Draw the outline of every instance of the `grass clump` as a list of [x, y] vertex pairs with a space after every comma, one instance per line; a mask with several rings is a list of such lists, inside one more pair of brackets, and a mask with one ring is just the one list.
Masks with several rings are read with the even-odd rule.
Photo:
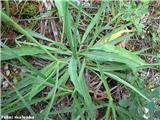
[[[4, 25], [4, 31], [2, 28], [1, 54], [2, 72], [2, 106], [2, 116], [27, 116], [31, 115], [36, 119], [48, 120], [49, 119], [100, 119], [113, 120], [133, 119], [137, 120], [142, 119], [154, 119], [159, 117], [159, 87], [159, 81], [152, 86], [146, 86], [145, 81], [154, 75], [146, 76], [146, 72], [152, 70], [158, 77], [159, 71], [159, 47], [160, 40], [152, 41], [153, 36], [149, 36], [146, 32], [147, 22], [142, 19], [148, 14], [152, 15], [149, 8], [152, 2], [146, 1], [132, 1], [124, 2], [123, 0], [119, 2], [115, 1], [101, 1], [97, 2], [93, 1], [83, 2], [56, 0], [49, 3], [43, 3], [43, 7], [47, 9], [40, 14], [37, 14], [29, 20], [36, 20], [36, 28], [30, 29], [21, 26], [18, 20], [13, 20], [9, 15], [9, 9], [5, 8], [7, 12], [1, 10], [2, 25]], [[7, 33], [5, 30], [10, 29], [11, 26], [17, 34], [14, 40], [14, 46], [11, 47], [7, 37], [3, 37]], [[145, 36], [152, 39], [147, 42], [151, 44], [147, 46], [140, 45], [137, 50], [132, 43], [142, 40], [147, 40], [141, 36]], [[14, 76], [9, 80], [8, 69], [12, 67], [19, 76], [18, 80]], [[150, 56], [156, 60], [148, 62]], [[151, 20], [152, 16], [147, 16], [146, 19]], [[158, 32], [152, 32], [154, 34], [158, 36]], [[22, 3], [27, 6], [30, 3]], [[24, 23], [29, 22], [28, 18]], [[27, 12], [27, 16], [32, 15]], [[45, 20], [42, 20], [42, 15]], [[47, 4], [50, 9], [47, 8]], [[57, 16], [54, 18], [51, 16]], [[153, 43], [155, 47], [153, 48]]]

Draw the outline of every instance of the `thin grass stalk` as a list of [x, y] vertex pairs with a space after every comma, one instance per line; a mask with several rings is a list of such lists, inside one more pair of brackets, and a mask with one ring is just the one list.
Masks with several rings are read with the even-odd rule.
[[[101, 78], [102, 82], [106, 90], [106, 94], [107, 94], [109, 101], [109, 104], [110, 104], [112, 111], [114, 120], [116, 120], [118, 118], [116, 117], [116, 112], [114, 107], [114, 104], [113, 104], [113, 99], [110, 92], [110, 89], [108, 83], [106, 82], [106, 80], [105, 80], [105, 76], [102, 70], [102, 68], [100, 67], [100, 64], [97, 62], [97, 67], [98, 67], [100, 74], [101, 75], [100, 78]], [[109, 114], [108, 112], [107, 114]], [[108, 111], [109, 112], [109, 111]]]
[[58, 61], [57, 58], [56, 58], [46, 49], [37, 41], [36, 40], [35, 38], [34, 38], [25, 30], [19, 25], [4, 13], [5, 12], [0, 11], [1, 17], [2, 17], [2, 21], [7, 22], [12, 26], [17, 29], [20, 33], [24, 34], [28, 39], [29, 40], [35, 43], [42, 49], [54, 60]]
[[73, 56], [76, 60], [77, 56], [76, 53], [77, 49], [76, 51], [75, 40], [73, 38], [72, 29], [71, 31], [72, 26], [70, 25], [72, 25], [71, 20], [72, 22], [72, 18], [70, 13], [68, 9], [69, 6], [67, 2], [66, 1], [65, 7], [66, 5], [65, 9], [66, 7], [65, 15], [65, 19], [64, 17], [65, 21], [65, 32], [70, 46], [73, 54]]
[[9, 17], [10, 15], [10, 11], [9, 4], [9, 0], [6, 0], [5, 2], [6, 8], [6, 12]]

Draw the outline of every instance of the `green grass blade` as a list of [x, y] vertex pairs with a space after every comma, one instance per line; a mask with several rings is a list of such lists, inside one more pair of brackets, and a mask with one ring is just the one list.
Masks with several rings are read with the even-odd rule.
[[6, 12], [9, 17], [10, 15], [10, 9], [9, 4], [9, 0], [7, 0], [5, 1], [6, 7]]
[[[66, 49], [62, 49], [50, 46], [44, 45], [42, 45], [43, 47], [52, 53], [58, 54], [71, 55], [72, 52], [70, 50]], [[24, 45], [32, 46], [37, 47], [39, 46], [34, 43], [26, 42], [20, 42], [20, 41], [17, 43]], [[47, 53], [46, 56], [50, 57], [51, 58]], [[42, 53], [43, 53], [43, 52], [42, 51]], [[45, 53], [45, 52], [44, 51], [44, 53]], [[59, 61], [60, 61], [60, 60], [59, 59]]]
[[149, 102], [152, 101], [144, 95], [137, 89], [133, 86], [124, 80], [115, 75], [111, 73], [105, 72], [105, 74], [117, 81], [121, 83], [130, 88], [137, 93], [142, 97], [145, 99]]
[[138, 64], [123, 56], [118, 55], [120, 54], [108, 52], [107, 54], [107, 52], [99, 51], [93, 50], [95, 51], [87, 52], [83, 53], [82, 55], [83, 55], [91, 60], [95, 61], [104, 62], [115, 62], [120, 63], [122, 64], [118, 64], [120, 65], [123, 64], [121, 63], [126, 64], [129, 68], [136, 69], [136, 67], [140, 66]]
[[111, 44], [97, 44], [90, 49], [92, 50], [97, 50], [104, 51], [110, 53], [115, 53], [122, 57], [126, 58], [130, 60], [138, 65], [144, 65], [145, 63], [145, 61], [143, 60], [134, 53], [126, 50], [122, 48], [115, 46]]
[[[83, 9], [82, 8], [82, 13], [88, 17], [88, 18], [93, 19], [93, 17]], [[73, 6], [74, 8], [79, 9], [79, 6], [71, 1], [69, 1], [69, 4]]]
[[[81, 87], [81, 94], [83, 95], [85, 102], [88, 107], [89, 108], [90, 108], [94, 107], [92, 101], [91, 97], [89, 93], [89, 91], [86, 80], [84, 76], [85, 63], [85, 59], [82, 64], [82, 66], [80, 70], [78, 78], [79, 82], [79, 86]], [[94, 118], [95, 117], [94, 112], [92, 109], [88, 111], [90, 113], [88, 114], [92, 116], [89, 117]]]
[[64, 18], [65, 20], [65, 12], [67, 8], [66, 7], [66, 3], [68, 0], [63, 1], [65, 0], [54, 0], [56, 6], [58, 10], [59, 15], [65, 23]]
[[[69, 64], [69, 68], [68, 69], [71, 80], [74, 85], [76, 91], [78, 91], [78, 93], [82, 96], [83, 96], [84, 99], [86, 104], [89, 108], [94, 106], [93, 105], [91, 98], [89, 94], [89, 90], [88, 90], [84, 76], [84, 72], [85, 62], [83, 62], [82, 67], [80, 70], [79, 75], [78, 77], [77, 70], [77, 62], [75, 58], [73, 56]], [[90, 113], [91, 111], [90, 115], [92, 115], [89, 117], [94, 118], [94, 113], [91, 109]]]
[[78, 45], [79, 42], [80, 44], [80, 39], [81, 41], [79, 30], [78, 30], [81, 16], [82, 8], [83, 4], [82, 6], [82, 2], [80, 2], [80, 3], [77, 16], [76, 15], [76, 20], [74, 26], [74, 36], [73, 36], [75, 40], [76, 41], [74, 46], [75, 46], [76, 49]]
[[112, 20], [104, 26], [96, 30], [94, 35], [90, 43], [89, 42], [89, 47], [91, 47], [94, 43], [97, 37], [102, 31], [111, 29], [112, 28], [111, 25], [113, 22], [117, 20], [117, 18], [119, 18], [121, 14], [120, 13], [118, 14], [112, 18]]
[[74, 57], [76, 58], [77, 57], [76, 54], [77, 49], [75, 45], [76, 45], [76, 41], [73, 37], [72, 30], [72, 21], [73, 19], [71, 14], [69, 10], [68, 11], [68, 7], [69, 7], [67, 3], [66, 4], [65, 19], [65, 25], [64, 23], [65, 29], [65, 33], [68, 41], [71, 49]]
[[[33, 56], [37, 54], [41, 54], [46, 52], [45, 51], [41, 49], [37, 48], [39, 47], [29, 46], [19, 46], [21, 47], [10, 48], [11, 50], [12, 51], [19, 56]], [[3, 48], [1, 50], [1, 60], [3, 61], [4, 60], [8, 60], [16, 58], [17, 57], [13, 54], [9, 52], [7, 52], [9, 51]]]
[[58, 88], [58, 84], [59, 80], [58, 81], [59, 73], [59, 64], [57, 65], [56, 78], [55, 88], [52, 88], [51, 94], [52, 92], [52, 97], [50, 102], [44, 111], [45, 111], [44, 113], [45, 117], [44, 115], [44, 120], [47, 119], [51, 109], [53, 106], [53, 104], [55, 100], [55, 96]]
[[71, 80], [74, 85], [75, 89], [80, 92], [80, 87], [78, 83], [78, 79], [77, 68], [77, 60], [76, 62], [75, 58], [72, 57], [69, 63], [68, 70], [70, 77]]
[[34, 38], [25, 30], [19, 25], [10, 18], [4, 13], [1, 11], [0, 12], [2, 19], [3, 22], [8, 23], [16, 29], [21, 33], [25, 35], [29, 40], [35, 43], [49, 55], [52, 59], [57, 61], [57, 58], [56, 58], [47, 50], [41, 45], [43, 44], [41, 44]]
[[106, 90], [106, 94], [108, 97], [110, 106], [112, 109], [113, 116], [114, 120], [116, 120], [117, 119], [116, 114], [115, 107], [114, 109], [113, 99], [110, 92], [110, 89], [107, 82], [106, 81], [105, 76], [102, 70], [102, 68], [101, 68], [99, 63], [97, 61], [97, 66], [100, 72], [100, 76], [101, 74], [100, 79], [101, 79], [104, 86]]
[[19, 97], [23, 103], [33, 116], [35, 116], [35, 112], [33, 111], [31, 107], [26, 101], [23, 97], [20, 93], [18, 93], [20, 92], [15, 89], [16, 92]]
[[39, 91], [43, 89], [43, 86], [41, 89], [40, 87], [48, 80], [55, 74], [57, 66], [57, 63], [55, 62], [53, 62], [47, 66], [40, 71], [43, 72], [45, 75], [46, 76], [48, 77], [45, 79], [39, 76], [38, 75], [38, 80], [39, 78], [41, 82], [38, 84], [33, 84], [33, 87], [31, 91], [30, 92], [29, 98], [30, 100], [39, 92], [41, 92]]
[[9, 51], [8, 52], [13, 54], [14, 57], [15, 55], [17, 59], [22, 63], [28, 67], [28, 69], [32, 70], [33, 71], [37, 74], [43, 78], [47, 77], [46, 76], [37, 70], [33, 65], [28, 62], [22, 57], [21, 57], [12, 51], [10, 47], [9, 49], [9, 47], [5, 45], [0, 41], [1, 46], [5, 49], [7, 50], [5, 51]]
[[101, 15], [106, 6], [106, 3], [103, 1], [101, 1], [101, 5], [97, 13], [91, 21], [86, 30], [82, 38], [81, 44], [83, 44], [85, 42], [88, 35], [91, 31], [95, 25], [96, 24], [99, 22], [100, 18]]
[[63, 49], [67, 49], [62, 43], [58, 42], [55, 41], [47, 37], [42, 35], [42, 34], [36, 32], [30, 29], [26, 29], [27, 32], [32, 36], [36, 38], [44, 40], [52, 43], [52, 44], [57, 46]]

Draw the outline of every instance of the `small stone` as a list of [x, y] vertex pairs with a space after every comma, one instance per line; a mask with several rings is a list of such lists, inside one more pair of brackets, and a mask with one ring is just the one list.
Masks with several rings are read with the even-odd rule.
[[15, 73], [19, 73], [18, 69], [16, 72], [15, 70]]
[[4, 88], [4, 89], [8, 87], [9, 85], [7, 81], [3, 81], [2, 84], [2, 88]]
[[10, 71], [8, 69], [6, 72], [6, 76], [9, 76], [10, 75]]

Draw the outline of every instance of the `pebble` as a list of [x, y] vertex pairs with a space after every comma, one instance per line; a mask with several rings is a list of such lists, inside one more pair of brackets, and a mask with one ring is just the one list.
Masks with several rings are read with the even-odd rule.
[[6, 72], [6, 76], [9, 76], [10, 75], [10, 71], [8, 69]]
[[10, 84], [6, 81], [3, 81], [2, 84], [2, 88], [4, 89], [8, 87], [9, 85]]

